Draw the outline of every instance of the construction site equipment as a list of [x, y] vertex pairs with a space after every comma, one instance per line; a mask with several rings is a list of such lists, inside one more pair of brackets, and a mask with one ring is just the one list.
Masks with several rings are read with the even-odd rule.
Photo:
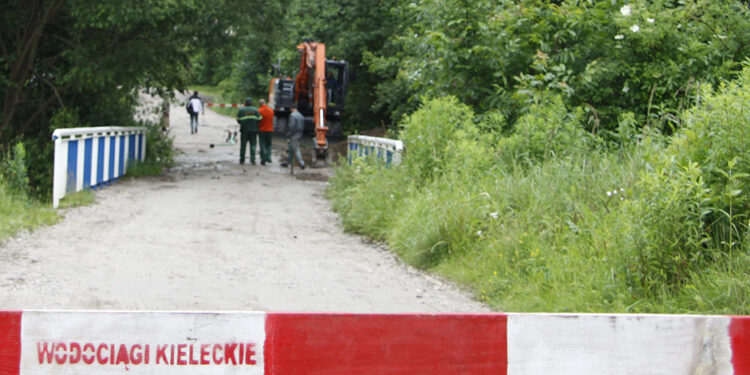
[[295, 105], [300, 112], [305, 118], [305, 131], [315, 133], [313, 159], [314, 164], [326, 164], [328, 160], [328, 136], [335, 137], [341, 137], [341, 115], [344, 109], [346, 91], [348, 82], [346, 61], [326, 60], [326, 46], [322, 43], [306, 40], [297, 46], [300, 57], [299, 69], [295, 79], [278, 77], [271, 80], [269, 87], [269, 104], [274, 110], [274, 129], [276, 133], [285, 133], [291, 106]]

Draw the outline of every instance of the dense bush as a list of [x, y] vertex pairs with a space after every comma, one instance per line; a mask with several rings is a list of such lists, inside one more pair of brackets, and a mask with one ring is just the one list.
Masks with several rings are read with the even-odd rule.
[[[679, 116], [685, 127], [672, 136], [663, 136], [652, 126], [642, 126], [631, 112], [620, 115], [617, 128], [600, 138], [584, 131], [580, 119], [581, 109], [571, 109], [558, 98], [529, 105], [514, 127], [506, 128], [500, 116], [477, 117], [453, 97], [426, 100], [417, 111], [402, 122], [406, 151], [403, 165], [387, 169], [359, 161], [353, 166], [341, 166], [328, 191], [347, 228], [385, 241], [407, 261], [471, 285], [479, 297], [499, 309], [518, 311], [587, 311], [749, 313], [750, 246], [748, 220], [748, 122], [747, 68], [739, 79], [713, 92], [704, 88], [699, 103]], [[610, 147], [602, 147], [602, 139], [610, 140]], [[490, 135], [478, 129], [494, 129]]]
[[412, 115], [404, 120], [402, 124], [401, 137], [409, 155], [405, 162], [405, 167], [409, 169], [412, 174], [420, 179], [429, 180], [446, 172], [461, 169], [481, 168], [483, 165], [465, 165], [465, 163], [476, 163], [485, 164], [489, 151], [483, 149], [482, 144], [479, 140], [480, 133], [474, 122], [474, 115], [471, 109], [467, 106], [458, 102], [455, 97], [445, 97], [432, 100], [428, 100]]
[[500, 140], [498, 147], [500, 152], [507, 161], [518, 159], [542, 160], [555, 156], [561, 157], [571, 155], [575, 153], [584, 153], [591, 149], [594, 139], [582, 126], [583, 118], [583, 110], [579, 108], [573, 111], [568, 111], [560, 96], [555, 96], [545, 102], [529, 106], [528, 112], [519, 118], [511, 135]]
[[2, 176], [11, 190], [21, 194], [27, 194], [28, 192], [29, 181], [26, 163], [26, 150], [23, 142], [18, 142], [11, 152], [6, 153], [0, 160], [0, 176]]
[[683, 114], [684, 127], [675, 134], [661, 156], [638, 182], [638, 197], [628, 205], [631, 219], [636, 223], [630, 233], [637, 259], [633, 276], [642, 287], [651, 288], [667, 285], [679, 288], [687, 282], [690, 274], [721, 260], [732, 264], [733, 251], [744, 248], [750, 214], [750, 164], [747, 159], [750, 148], [750, 95], [746, 92], [750, 84], [750, 68], [746, 68], [737, 80], [722, 86], [717, 92], [707, 88], [701, 91], [703, 98], [701, 103]]
[[439, 96], [454, 95], [480, 115], [490, 111], [502, 111], [512, 125], [527, 107], [526, 98], [517, 94], [548, 90], [562, 95], [568, 107], [582, 106], [588, 110], [585, 124], [591, 129], [615, 130], [620, 112], [631, 111], [641, 125], [649, 123], [667, 128], [680, 126], [678, 119], [680, 112], [696, 102], [695, 94], [700, 86], [730, 78], [741, 69], [740, 62], [750, 55], [746, 42], [750, 36], [750, 13], [747, 2], [727, 0], [663, 1], [582, 1], [504, 0], [498, 1], [428, 0], [417, 2], [404, 2], [398, 9], [403, 24], [390, 40], [389, 49], [373, 52], [366, 61], [372, 69], [388, 77], [377, 84], [378, 105], [394, 115], [396, 121], [414, 106], [404, 106], [422, 95]]

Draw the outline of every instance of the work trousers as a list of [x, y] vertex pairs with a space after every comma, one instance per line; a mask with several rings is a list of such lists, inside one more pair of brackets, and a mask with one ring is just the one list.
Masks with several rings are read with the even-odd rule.
[[304, 167], [305, 165], [300, 149], [300, 140], [302, 137], [302, 132], [294, 133], [289, 137], [288, 142], [288, 163], [291, 165], [293, 162], [293, 158], [295, 155], [297, 159], [300, 166]]
[[255, 164], [256, 142], [258, 134], [258, 131], [243, 130], [241, 131], [240, 159], [240, 164], [244, 164], [245, 158], [246, 147], [249, 140], [250, 146], [250, 159], [251, 163]]
[[271, 163], [272, 140], [273, 132], [268, 132], [263, 131], [259, 132], [260, 154], [260, 159], [262, 163], [265, 162]]

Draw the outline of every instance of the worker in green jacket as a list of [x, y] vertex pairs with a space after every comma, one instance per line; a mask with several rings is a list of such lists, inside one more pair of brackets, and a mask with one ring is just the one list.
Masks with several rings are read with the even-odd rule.
[[252, 98], [246, 98], [244, 107], [240, 108], [237, 115], [237, 120], [240, 125], [240, 142], [240, 164], [244, 164], [245, 160], [246, 145], [249, 140], [250, 144], [250, 158], [251, 164], [255, 165], [256, 142], [258, 138], [258, 131], [259, 133], [258, 123], [262, 118], [257, 108], [252, 106]]

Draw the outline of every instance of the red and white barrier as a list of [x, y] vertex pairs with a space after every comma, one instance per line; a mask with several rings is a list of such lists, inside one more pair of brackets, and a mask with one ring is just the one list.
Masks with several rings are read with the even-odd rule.
[[650, 315], [462, 314], [321, 314], [242, 312], [210, 313], [154, 312], [0, 311], [0, 374], [108, 374], [113, 373], [158, 374], [564, 374], [750, 374], [750, 317]]
[[215, 107], [213, 106], [220, 107], [232, 107], [236, 108], [238, 107], [242, 107], [245, 105], [238, 104], [234, 104], [216, 103], [207, 103], [206, 105], [209, 107]]

